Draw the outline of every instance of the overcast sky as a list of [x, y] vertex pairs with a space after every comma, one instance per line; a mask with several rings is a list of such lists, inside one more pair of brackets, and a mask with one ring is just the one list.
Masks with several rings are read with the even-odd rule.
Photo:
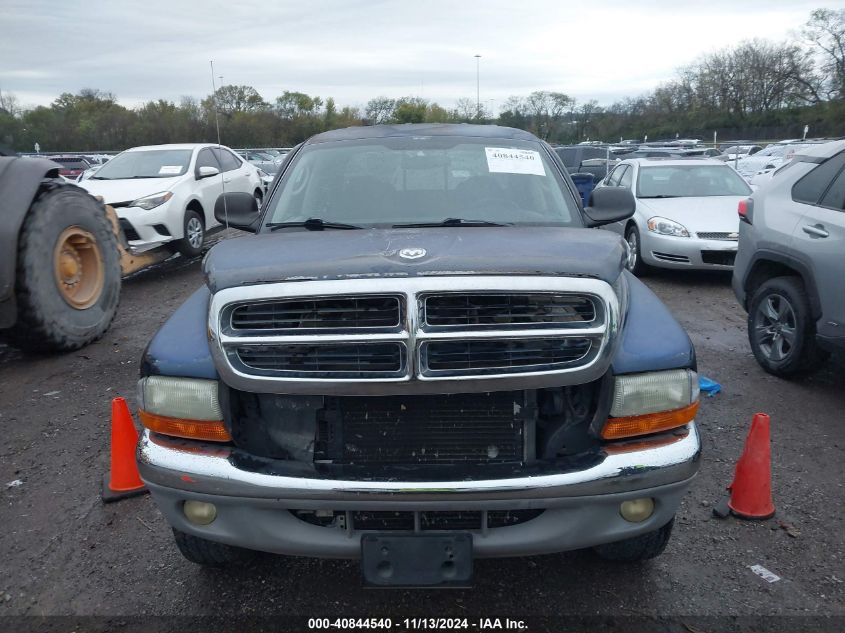
[[638, 95], [673, 77], [674, 70], [704, 54], [753, 37], [784, 40], [818, 7], [842, 8], [845, 0], [463, 0], [302, 0], [296, 1], [254, 0], [86, 0], [70, 2], [40, 0], [0, 0], [0, 90], [14, 93], [23, 105], [48, 104], [59, 94], [89, 87], [111, 92], [127, 107], [158, 97], [176, 101], [184, 94], [201, 98], [211, 92], [210, 59], [225, 83], [253, 85], [268, 102], [287, 89], [335, 98], [339, 105], [363, 106], [372, 96], [421, 96], [450, 108], [458, 97], [476, 99], [476, 54], [480, 54], [480, 93], [487, 108], [498, 109], [507, 97], [542, 90], [562, 91], [580, 100], [597, 99], [603, 106], [621, 97]]

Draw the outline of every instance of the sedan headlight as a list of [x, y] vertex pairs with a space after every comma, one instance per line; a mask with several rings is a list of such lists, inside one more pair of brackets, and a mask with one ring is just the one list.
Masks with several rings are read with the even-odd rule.
[[170, 200], [174, 195], [170, 192], [163, 192], [136, 199], [128, 206], [141, 208], [145, 210], [150, 210], [159, 206]]
[[139, 380], [140, 419], [143, 425], [153, 431], [171, 436], [214, 441], [230, 441], [231, 438], [224, 424], [222, 411], [218, 397], [218, 381], [198, 379], [161, 376], [151, 376]]
[[651, 217], [647, 222], [647, 226], [649, 231], [663, 235], [679, 237], [690, 237], [689, 231], [681, 224], [659, 216]]
[[699, 388], [697, 372], [686, 369], [662, 371], [619, 376], [615, 378], [613, 400], [609, 417], [602, 431], [602, 438], [607, 439], [617, 439], [659, 432], [685, 425], [693, 419], [697, 411], [699, 398]]

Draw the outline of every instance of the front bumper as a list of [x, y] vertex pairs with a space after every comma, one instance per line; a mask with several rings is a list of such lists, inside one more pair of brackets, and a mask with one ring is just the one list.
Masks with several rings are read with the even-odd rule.
[[[362, 531], [315, 525], [300, 520], [289, 511], [305, 509], [340, 511], [508, 510], [543, 509], [541, 516], [517, 525], [485, 529], [474, 534], [474, 556], [481, 557], [529, 555], [577, 549], [627, 538], [655, 530], [671, 519], [699, 465], [700, 441], [695, 424], [690, 422], [687, 433], [668, 442], [622, 453], [608, 454], [600, 462], [580, 470], [525, 477], [471, 481], [346, 481], [261, 472], [236, 466], [228, 449], [210, 445], [198, 449], [197, 443], [165, 440], [146, 431], [139, 444], [138, 459], [141, 476], [170, 524], [177, 529], [210, 540], [272, 553], [334, 558], [358, 558]], [[619, 505], [625, 500], [651, 496], [655, 502], [654, 515], [641, 523], [630, 523], [619, 515]], [[218, 517], [209, 525], [199, 527], [187, 521], [181, 506], [190, 499], [215, 503]]]
[[[693, 237], [686, 238], [661, 235], [645, 230], [641, 235], [641, 257], [646, 264], [657, 267], [679, 269], [716, 270], [733, 270], [733, 261], [737, 252], [738, 241], [704, 239]], [[728, 264], [712, 262], [722, 260], [732, 262]], [[711, 260], [707, 261], [702, 252], [712, 254], [707, 257]]]
[[[150, 210], [146, 210], [136, 207], [120, 207], [115, 210], [119, 218], [127, 220], [136, 232], [139, 239], [128, 240], [128, 244], [134, 253], [144, 252], [163, 244], [183, 237], [184, 231], [183, 224], [184, 218], [177, 207], [173, 205], [172, 200]], [[158, 227], [164, 227], [167, 234], [161, 232]]]

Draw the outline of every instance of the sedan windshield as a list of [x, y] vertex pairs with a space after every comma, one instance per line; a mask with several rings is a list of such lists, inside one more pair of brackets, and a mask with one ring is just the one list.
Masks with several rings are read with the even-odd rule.
[[723, 196], [743, 196], [751, 194], [751, 189], [738, 173], [726, 165], [669, 165], [649, 167], [641, 167], [639, 171], [637, 190], [637, 197], [644, 198], [694, 197]]
[[447, 225], [480, 226], [500, 224], [582, 226], [575, 200], [538, 143], [523, 141], [457, 137], [397, 137], [318, 143], [306, 146], [295, 160], [267, 214], [267, 223], [303, 222], [315, 217], [325, 222], [345, 223], [358, 226], [433, 225], [449, 220]]
[[188, 149], [168, 149], [166, 150], [151, 150], [129, 151], [120, 154], [101, 167], [92, 178], [98, 180], [111, 180], [141, 178], [170, 178], [180, 176], [186, 173], [190, 163], [192, 150]]

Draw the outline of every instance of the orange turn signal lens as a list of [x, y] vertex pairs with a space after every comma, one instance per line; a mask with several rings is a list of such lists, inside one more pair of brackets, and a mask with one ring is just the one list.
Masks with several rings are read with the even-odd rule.
[[668, 411], [634, 416], [612, 418], [608, 419], [601, 433], [602, 439], [611, 440], [639, 436], [665, 431], [682, 426], [693, 420], [699, 407], [699, 402], [697, 401], [683, 408]]
[[144, 427], [152, 431], [166, 435], [190, 439], [195, 439], [218, 442], [228, 442], [232, 439], [224, 425], [223, 421], [203, 421], [174, 418], [153, 414], [143, 410], [139, 410], [139, 417]]

